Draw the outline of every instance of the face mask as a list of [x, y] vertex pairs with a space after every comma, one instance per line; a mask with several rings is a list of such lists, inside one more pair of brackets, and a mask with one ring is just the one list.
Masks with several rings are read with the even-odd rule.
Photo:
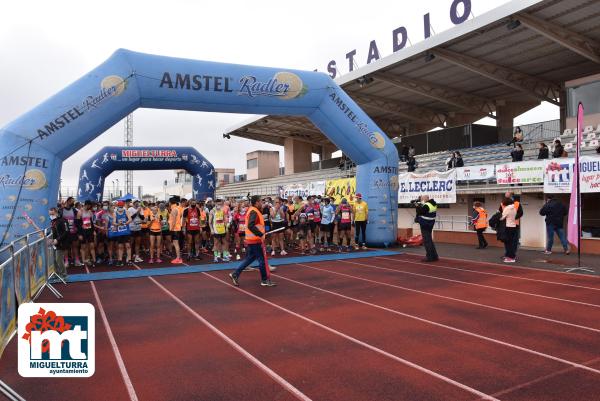
[[197, 207], [196, 206], [196, 204], [191, 204], [190, 206], [193, 208]]
[[50, 220], [55, 220], [57, 217], [57, 215], [51, 215], [49, 216]]
[[93, 211], [97, 211], [97, 207], [93, 207], [92, 209]]
[[342, 204], [347, 204], [347, 201], [346, 200], [342, 200]]
[[64, 207], [68, 210], [69, 210], [74, 206], [72, 204], [68, 204]]
[[117, 210], [119, 213], [123, 212], [124, 208], [122, 207], [118, 207]]
[[110, 208], [108, 206], [104, 206], [101, 208], [105, 211], [106, 211]]

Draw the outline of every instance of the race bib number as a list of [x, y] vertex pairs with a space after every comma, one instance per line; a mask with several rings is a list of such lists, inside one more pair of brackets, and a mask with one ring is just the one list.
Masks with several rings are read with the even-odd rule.
[[239, 226], [239, 231], [242, 232], [240, 231], [245, 231], [246, 226], [244, 225], [246, 224], [240, 223]]
[[127, 231], [127, 226], [123, 225], [122, 226], [118, 226], [117, 229], [118, 232], [123, 232]]
[[197, 218], [191, 218], [190, 221], [190, 225], [195, 226], [197, 226], [199, 222], [199, 219]]
[[350, 213], [348, 212], [342, 212], [342, 219], [345, 220], [349, 220], [350, 218]]
[[84, 218], [82, 222], [82, 225], [83, 229], [91, 229], [92, 227], [92, 223], [90, 218]]

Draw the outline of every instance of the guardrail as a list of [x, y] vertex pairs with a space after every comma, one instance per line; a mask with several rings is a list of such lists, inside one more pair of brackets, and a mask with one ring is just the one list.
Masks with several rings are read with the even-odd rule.
[[[52, 237], [43, 230], [38, 230], [15, 240], [0, 249], [0, 359], [5, 348], [17, 331], [16, 323], [18, 306], [23, 303], [32, 302], [40, 296], [44, 288], [48, 288], [58, 299], [63, 297], [49, 282], [54, 277], [60, 278], [55, 271], [55, 249], [49, 240]], [[0, 379], [0, 392], [11, 400], [24, 401], [24, 399]]]

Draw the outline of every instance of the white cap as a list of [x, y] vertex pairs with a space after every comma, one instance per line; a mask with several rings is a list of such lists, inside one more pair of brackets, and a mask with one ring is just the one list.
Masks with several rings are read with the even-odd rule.
[[207, 197], [206, 200], [206, 202], [212, 201], [214, 200], [210, 197]]

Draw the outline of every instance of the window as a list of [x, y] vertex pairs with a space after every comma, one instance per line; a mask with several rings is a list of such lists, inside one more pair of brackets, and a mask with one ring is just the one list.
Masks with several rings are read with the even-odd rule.
[[585, 109], [585, 114], [593, 114], [600, 113], [600, 81], [596, 81], [579, 86], [567, 89], [567, 93], [568, 117], [576, 117], [577, 113], [578, 103], [581, 101]]
[[258, 163], [258, 159], [256, 158], [252, 159], [247, 160], [247, 169], [252, 169], [257, 167]]

